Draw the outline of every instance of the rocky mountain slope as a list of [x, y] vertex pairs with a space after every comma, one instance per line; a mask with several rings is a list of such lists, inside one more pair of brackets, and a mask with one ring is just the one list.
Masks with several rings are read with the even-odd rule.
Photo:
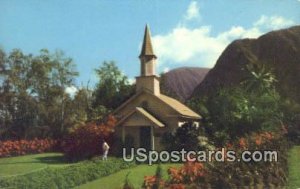
[[183, 68], [178, 68], [170, 71], [164, 74], [162, 74], [161, 79], [161, 87], [162, 93], [166, 94], [175, 98], [183, 102], [190, 97], [195, 88], [200, 84], [208, 72], [209, 70], [208, 68], [186, 67], [181, 67]]
[[266, 64], [267, 67], [272, 68], [274, 73], [278, 80], [277, 85], [278, 90], [282, 95], [293, 99], [300, 102], [300, 26], [295, 26], [290, 28], [276, 31], [273, 31], [261, 36], [256, 39], [247, 39], [237, 40], [231, 43], [224, 51], [219, 58], [214, 68], [209, 72], [205, 78], [194, 91], [192, 97], [198, 97], [215, 92], [219, 87], [237, 85], [246, 77], [248, 73], [245, 69], [246, 64]]

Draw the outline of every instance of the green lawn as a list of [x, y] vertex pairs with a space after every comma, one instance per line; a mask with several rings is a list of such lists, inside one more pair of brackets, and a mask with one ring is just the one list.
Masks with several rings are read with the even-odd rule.
[[87, 160], [76, 163], [69, 164], [65, 162], [63, 156], [59, 154], [48, 153], [48, 154], [33, 155], [10, 158], [0, 159], [0, 168], [2, 175], [0, 178], [0, 188], [18, 188], [39, 189], [43, 188], [56, 189], [58, 188], [63, 189], [69, 189], [94, 180], [116, 173], [122, 169], [126, 169], [137, 166], [134, 162], [130, 163], [126, 162], [119, 158], [110, 157], [108, 161], [103, 161], [98, 157], [93, 158], [93, 160]]
[[[139, 166], [129, 169], [122, 170], [116, 173], [111, 175], [88, 183], [75, 188], [78, 189], [98, 189], [103, 188], [116, 189], [120, 189], [122, 186], [124, 182], [125, 177], [129, 172], [129, 177], [128, 177], [131, 183], [133, 184], [135, 188], [140, 188], [143, 183], [143, 179], [145, 175], [146, 176], [154, 175], [157, 167], [157, 165], [151, 165], [153, 166], [145, 165], [139, 165]], [[169, 178], [168, 177], [166, 172], [169, 167], [178, 167], [182, 165], [180, 164], [162, 164], [163, 174], [165, 179]]]
[[[0, 158], [0, 177], [4, 177], [16, 175], [20, 175], [25, 174], [43, 169], [48, 167], [53, 168], [61, 168], [72, 164], [65, 162], [62, 154], [58, 153], [45, 153], [43, 154], [31, 155], [8, 158]], [[144, 176], [149, 175], [154, 175], [157, 167], [157, 165], [139, 165], [139, 166], [132, 168], [122, 170], [118, 172], [102, 178], [87, 183], [76, 188], [77, 189], [91, 189], [108, 188], [113, 189], [121, 187], [127, 174], [129, 173], [129, 179], [134, 186], [139, 189], [142, 184]], [[288, 159], [289, 165], [289, 178], [288, 189], [296, 189], [300, 188], [300, 146], [295, 146], [290, 150]], [[170, 167], [179, 167], [181, 164], [162, 164], [162, 168], [164, 173], [164, 177], [167, 178], [166, 170]]]
[[57, 168], [66, 166], [70, 165], [63, 160], [63, 155], [59, 153], [42, 153], [44, 154], [30, 155], [7, 158], [0, 158], [0, 177], [11, 176], [15, 175], [24, 174], [42, 169], [48, 167], [53, 167]]
[[[11, 176], [24, 175], [37, 171], [42, 170], [48, 167], [55, 169], [65, 167], [71, 165], [75, 165], [65, 162], [62, 154], [58, 153], [42, 153], [44, 154], [29, 155], [16, 157], [6, 158], [0, 158], [0, 178], [11, 178]], [[105, 177], [101, 178], [80, 186], [76, 189], [91, 189], [108, 188], [112, 189], [121, 187], [127, 174], [130, 172], [129, 177], [130, 182], [138, 189], [142, 185], [144, 176], [149, 175], [154, 175], [157, 167], [157, 165], [151, 165], [153, 166], [145, 165], [139, 165], [139, 166], [132, 168], [122, 170], [118, 172]], [[167, 178], [167, 174], [166, 170], [170, 167], [178, 167], [182, 164], [162, 164], [163, 173], [165, 178]], [[77, 164], [80, 165], [80, 163]]]
[[289, 166], [289, 179], [288, 188], [291, 189], [296, 189], [300, 188], [300, 146], [295, 146], [290, 150], [289, 155], [289, 160], [288, 158]]

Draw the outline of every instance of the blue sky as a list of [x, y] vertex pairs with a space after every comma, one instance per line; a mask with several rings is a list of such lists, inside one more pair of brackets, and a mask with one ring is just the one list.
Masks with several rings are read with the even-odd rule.
[[115, 60], [118, 66], [129, 78], [133, 78], [139, 74], [139, 62], [138, 58], [145, 25], [146, 23], [150, 25], [155, 51], [158, 56], [158, 72], [168, 71], [173, 68], [185, 66], [212, 67], [220, 54], [229, 43], [236, 39], [249, 37], [255, 38], [269, 31], [300, 24], [300, 0], [218, 0], [212, 1], [208, 0], [192, 1], [182, 0], [178, 1], [168, 0], [164, 1], [158, 0], [151, 1], [125, 0], [106, 1], [102, 0], [25, 0], [0, 0], [0, 47], [8, 52], [15, 48], [20, 48], [26, 53], [37, 54], [40, 49], [46, 48], [53, 52], [58, 49], [64, 51], [66, 56], [73, 58], [81, 75], [77, 80], [77, 85], [86, 84], [89, 80], [93, 85], [97, 80], [93, 70], [101, 65], [103, 61]]

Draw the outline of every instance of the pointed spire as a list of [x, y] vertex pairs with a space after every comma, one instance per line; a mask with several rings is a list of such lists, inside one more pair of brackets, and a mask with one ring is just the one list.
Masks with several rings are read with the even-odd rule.
[[143, 41], [141, 53], [139, 57], [146, 56], [154, 56], [156, 59], [156, 55], [154, 54], [151, 40], [151, 36], [150, 31], [148, 25], [149, 24], [146, 24], [144, 36], [144, 40]]

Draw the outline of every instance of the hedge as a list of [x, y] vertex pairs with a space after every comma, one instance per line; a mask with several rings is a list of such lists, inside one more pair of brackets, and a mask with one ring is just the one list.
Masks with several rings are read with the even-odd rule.
[[111, 158], [106, 161], [102, 161], [98, 159], [91, 161], [86, 161], [72, 165], [62, 168], [48, 168], [35, 172], [28, 174], [18, 176], [10, 177], [0, 177], [0, 188], [6, 188], [13, 189], [11, 188], [20, 189], [39, 189], [43, 188], [54, 189], [69, 189], [100, 178], [111, 174], [123, 169], [134, 167], [136, 163], [130, 163], [126, 162], [121, 159]]
[[0, 141], [0, 158], [3, 157], [8, 157], [24, 155], [29, 154], [35, 154], [40, 153], [54, 151], [58, 151], [59, 141], [51, 139], [34, 139], [32, 140], [18, 140], [14, 141], [10, 140], [4, 141]]

